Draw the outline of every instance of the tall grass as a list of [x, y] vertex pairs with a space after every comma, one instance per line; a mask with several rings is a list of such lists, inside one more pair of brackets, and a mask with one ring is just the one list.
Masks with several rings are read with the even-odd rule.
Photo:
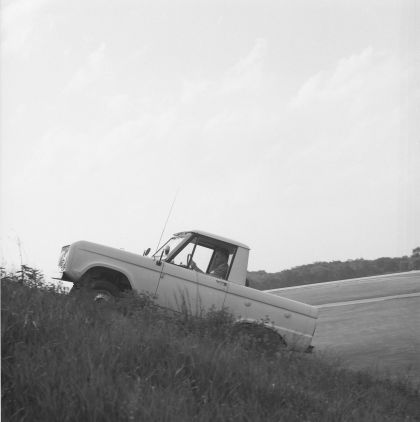
[[349, 372], [313, 355], [295, 353], [284, 349], [274, 352], [269, 346], [235, 337], [229, 313], [212, 311], [202, 318], [194, 318], [186, 313], [177, 315], [169, 314], [154, 306], [149, 297], [130, 295], [114, 305], [94, 304], [83, 299], [24, 285], [11, 280], [2, 280], [2, 417], [5, 421], [263, 421], [414, 421], [420, 414], [420, 397], [418, 392], [403, 384], [376, 380], [366, 374]]

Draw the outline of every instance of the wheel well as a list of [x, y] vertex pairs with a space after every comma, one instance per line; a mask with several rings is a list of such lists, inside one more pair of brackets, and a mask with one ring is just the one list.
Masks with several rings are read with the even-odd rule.
[[101, 280], [105, 280], [113, 284], [121, 291], [128, 290], [132, 290], [131, 284], [126, 276], [121, 272], [105, 267], [101, 267], [100, 266], [91, 268], [83, 274], [78, 284], [82, 286], [89, 286], [93, 285], [95, 281]]
[[285, 338], [279, 332], [269, 325], [253, 320], [240, 319], [234, 322], [234, 326], [238, 330], [242, 330], [240, 331], [246, 332], [251, 335], [264, 336], [264, 333], [269, 334], [272, 340], [276, 339], [285, 346], [287, 345]]

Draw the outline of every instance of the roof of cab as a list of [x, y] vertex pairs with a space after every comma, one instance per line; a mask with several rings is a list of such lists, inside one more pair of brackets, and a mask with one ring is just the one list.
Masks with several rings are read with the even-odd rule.
[[223, 242], [232, 244], [249, 250], [251, 248], [250, 247], [244, 244], [231, 239], [227, 238], [207, 232], [200, 230], [188, 230], [190, 231], [186, 231], [175, 233], [176, 236], [183, 235], [191, 233], [201, 235], [219, 240]]

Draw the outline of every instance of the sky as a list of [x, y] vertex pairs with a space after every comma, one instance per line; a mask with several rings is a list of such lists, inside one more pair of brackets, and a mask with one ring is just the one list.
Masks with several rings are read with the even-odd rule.
[[420, 4], [414, 0], [225, 1], [33, 0], [2, 0], [0, 20], [0, 40], [1, 264], [12, 268], [22, 262], [53, 274], [62, 246], [83, 239], [141, 253], [149, 246], [155, 250], [169, 214], [163, 238], [180, 231], [200, 229], [243, 242], [251, 247], [249, 269], [273, 272], [312, 262], [409, 255], [420, 242]]

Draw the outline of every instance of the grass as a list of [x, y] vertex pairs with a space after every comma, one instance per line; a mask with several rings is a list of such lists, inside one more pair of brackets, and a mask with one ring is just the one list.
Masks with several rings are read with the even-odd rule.
[[81, 298], [60, 294], [52, 290], [30, 287], [12, 280], [2, 280], [2, 417], [4, 421], [269, 421], [420, 421], [420, 394], [406, 383], [375, 379], [367, 374], [348, 371], [315, 355], [297, 353], [282, 349], [274, 351], [270, 345], [234, 336], [230, 315], [225, 312], [210, 312], [202, 318], [194, 318], [187, 313], [172, 315], [156, 307], [150, 299], [143, 296], [129, 295], [115, 305], [90, 303]]

